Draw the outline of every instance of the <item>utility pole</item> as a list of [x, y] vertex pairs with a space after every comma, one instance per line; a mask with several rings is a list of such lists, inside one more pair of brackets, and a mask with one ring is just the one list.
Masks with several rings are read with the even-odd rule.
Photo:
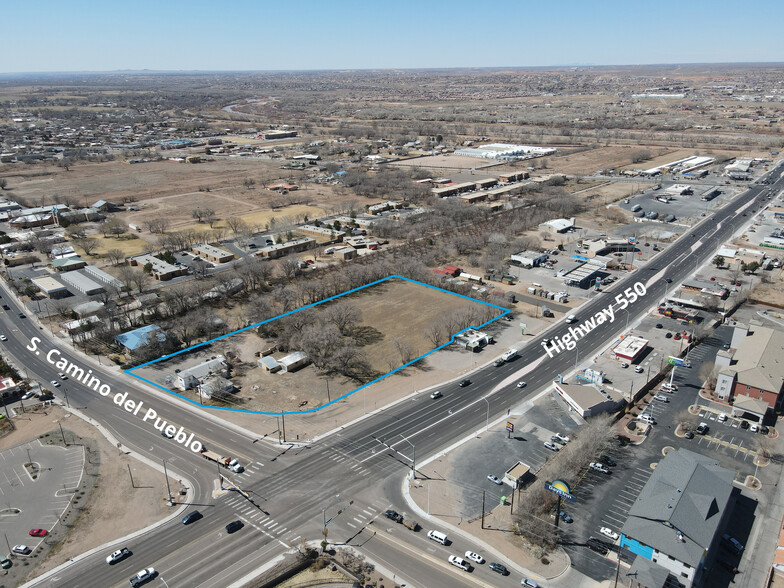
[[164, 472], [167, 490], [168, 496], [168, 501], [170, 506], [172, 506], [173, 505], [173, 501], [170, 489], [170, 487], [168, 479], [168, 475], [166, 465], [166, 461], [162, 460], [163, 462]]
[[485, 495], [486, 493], [484, 489], [482, 492], [482, 504], [481, 525], [480, 529], [484, 529], [485, 511]]
[[69, 400], [68, 399], [67, 390], [65, 386], [63, 386], [63, 390], [66, 402], [67, 407], [70, 408]]
[[287, 442], [286, 441], [285, 422], [285, 413], [281, 413], [282, 427], [283, 443]]
[[135, 488], [135, 483], [131, 472], [130, 465], [128, 464], [126, 464], [128, 468], [129, 475], [131, 482], [133, 488]]
[[64, 446], [66, 447], [68, 446], [65, 438], [61, 423], [58, 422], [58, 424], [61, 434]]

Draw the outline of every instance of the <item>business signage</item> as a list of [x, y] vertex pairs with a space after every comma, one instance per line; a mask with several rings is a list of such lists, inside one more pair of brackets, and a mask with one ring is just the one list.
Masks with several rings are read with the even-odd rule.
[[575, 498], [571, 495], [569, 485], [564, 481], [560, 480], [556, 480], [552, 482], [544, 482], [545, 489], [556, 494], [561, 497], [571, 502], [575, 502]]

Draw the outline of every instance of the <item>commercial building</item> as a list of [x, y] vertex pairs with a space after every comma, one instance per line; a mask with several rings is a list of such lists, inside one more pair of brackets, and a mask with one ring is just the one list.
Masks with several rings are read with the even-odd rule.
[[55, 271], [62, 272], [68, 272], [83, 268], [88, 264], [78, 256], [65, 256], [59, 258], [53, 259], [50, 265]]
[[64, 282], [78, 291], [88, 296], [96, 295], [104, 291], [103, 286], [95, 282], [89, 278], [75, 271], [71, 271], [60, 274], [60, 277]]
[[639, 337], [626, 335], [614, 348], [613, 346], [612, 351], [616, 357], [626, 360], [630, 362], [634, 362], [646, 348], [649, 342], [648, 340]]
[[485, 333], [474, 329], [468, 329], [454, 337], [455, 343], [467, 349], [473, 350], [477, 350], [488, 345], [492, 337]]
[[629, 511], [628, 517], [621, 530], [620, 546], [666, 570], [671, 585], [690, 587], [701, 583], [710, 558], [717, 550], [723, 528], [727, 522], [735, 472], [720, 467], [716, 460], [681, 448], [670, 452], [660, 461]]
[[563, 278], [564, 285], [585, 288], [589, 287], [595, 280], [598, 273], [606, 268], [606, 264], [602, 260], [590, 259], [586, 261], [564, 262], [561, 266], [557, 273], [558, 276]]
[[588, 255], [592, 257], [599, 255], [604, 255], [611, 252], [620, 252], [635, 251], [636, 247], [636, 243], [630, 243], [628, 239], [615, 239], [600, 238], [582, 242], [588, 246]]
[[296, 232], [311, 235], [315, 237], [327, 238], [332, 241], [340, 242], [346, 234], [344, 230], [337, 230], [333, 227], [327, 225], [321, 226], [317, 226], [310, 224], [302, 225], [296, 228]]
[[120, 292], [128, 290], [128, 288], [125, 283], [104, 271], [94, 266], [86, 266], [84, 269], [84, 273], [90, 277], [95, 279], [100, 282], [113, 288]]
[[298, 135], [298, 131], [288, 130], [268, 130], [261, 133], [260, 137], [266, 140], [272, 140], [295, 137]]
[[564, 233], [574, 228], [575, 224], [575, 218], [573, 217], [569, 219], [555, 219], [542, 223], [538, 226], [540, 230], [550, 233]]
[[432, 190], [433, 195], [439, 197], [446, 197], [474, 191], [476, 190], [476, 182], [466, 182], [462, 183], [447, 185], [442, 187], [434, 188]]
[[[717, 376], [716, 391], [717, 397], [722, 400], [734, 400], [733, 411], [737, 416], [762, 421], [768, 411], [779, 412], [784, 401], [784, 364], [781, 360], [781, 354], [784, 347], [784, 333], [754, 324], [750, 325], [739, 323], [735, 327], [730, 349], [731, 357], [726, 354], [716, 358], [716, 365], [722, 368]], [[754, 399], [758, 403], [748, 403], [745, 399]]]
[[187, 267], [183, 265], [173, 265], [150, 254], [144, 254], [128, 258], [127, 263], [132, 266], [146, 267], [149, 263], [151, 274], [156, 280], [165, 281], [187, 273]]
[[593, 384], [580, 384], [574, 383], [570, 384], [553, 382], [554, 389], [569, 407], [580, 416], [584, 418], [604, 413], [612, 413], [619, 409], [625, 401], [622, 393], [610, 387]]
[[316, 243], [315, 239], [308, 237], [304, 237], [281, 243], [272, 245], [259, 249], [257, 256], [267, 257], [271, 259], [282, 257], [289, 254], [301, 252], [315, 247]]
[[459, 149], [454, 152], [455, 155], [459, 155], [485, 159], [525, 159], [553, 154], [557, 152], [557, 149], [531, 146], [499, 143], [493, 143], [474, 147]]
[[115, 337], [115, 341], [125, 349], [126, 353], [132, 352], [140, 347], [149, 343], [155, 338], [159, 341], [163, 342], [166, 338], [164, 331], [157, 325], [151, 324], [120, 334]]
[[523, 267], [536, 267], [548, 260], [548, 254], [529, 250], [527, 250], [510, 256], [510, 261]]
[[183, 370], [177, 373], [177, 387], [184, 391], [190, 389], [195, 388], [205, 381], [208, 376], [219, 376], [224, 377], [228, 375], [228, 365], [223, 355], [219, 355], [215, 357]]
[[33, 284], [39, 288], [43, 293], [51, 299], [63, 298], [70, 295], [68, 288], [52, 277], [46, 276], [44, 277], [38, 277], [31, 280]]
[[502, 481], [514, 489], [520, 488], [525, 485], [529, 478], [533, 477], [530, 466], [522, 462], [518, 461], [515, 465], [508, 469], [505, 473]]
[[234, 260], [234, 255], [228, 251], [208, 244], [199, 244], [192, 246], [191, 251], [197, 255], [205, 259], [214, 263], [226, 263]]

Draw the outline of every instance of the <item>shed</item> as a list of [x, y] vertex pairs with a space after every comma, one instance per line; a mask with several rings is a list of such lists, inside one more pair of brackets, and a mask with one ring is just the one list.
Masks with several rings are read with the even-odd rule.
[[281, 371], [286, 372], [293, 372], [310, 363], [310, 360], [305, 352], [297, 351], [286, 356], [280, 359], [278, 362], [281, 367]]
[[280, 364], [271, 356], [266, 356], [258, 358], [258, 367], [265, 368], [269, 373], [274, 373], [280, 370], [281, 368]]

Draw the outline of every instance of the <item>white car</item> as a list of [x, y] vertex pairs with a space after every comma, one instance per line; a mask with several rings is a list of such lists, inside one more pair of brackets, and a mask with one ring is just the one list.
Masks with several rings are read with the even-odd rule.
[[49, 383], [54, 387], [60, 387], [60, 383], [56, 380], [53, 380]]
[[151, 579], [156, 575], [155, 569], [151, 567], [142, 570], [129, 579], [130, 584], [135, 588], [147, 582]]
[[590, 468], [594, 470], [605, 474], [609, 474], [610, 470], [604, 465], [600, 463], [596, 462], [591, 462], [589, 465]]
[[557, 452], [559, 451], [559, 447], [553, 443], [548, 441], [544, 441], [544, 446], [552, 451]]
[[643, 367], [638, 365], [637, 367], [636, 365], [634, 371], [637, 373], [642, 373], [646, 370]]
[[128, 548], [124, 548], [115, 551], [106, 557], [106, 562], [110, 565], [122, 560], [127, 557], [131, 554]]
[[473, 561], [477, 563], [477, 564], [481, 564], [485, 563], [485, 559], [476, 553], [471, 551], [466, 551], [465, 554], [465, 558]]
[[27, 392], [21, 396], [21, 400], [27, 400], [34, 397], [35, 396], [35, 392], [31, 391], [29, 391]]
[[469, 571], [469, 564], [461, 558], [453, 555], [450, 555], [448, 559], [449, 563], [465, 571]]
[[629, 364], [625, 362], [622, 362], [620, 365], [621, 368], [628, 368], [629, 366]]
[[571, 441], [571, 438], [567, 435], [561, 435], [560, 433], [556, 433], [554, 436], [559, 438], [563, 443], [567, 443]]
[[662, 394], [657, 394], [655, 395], [654, 395], [653, 399], [661, 402], [668, 403], [670, 399], [666, 396]]
[[431, 399], [436, 399], [441, 397], [442, 395], [440, 391], [435, 391], [430, 394]]
[[523, 388], [526, 387], [526, 383], [525, 381], [521, 381], [517, 383], [517, 387], [519, 388]]
[[59, 374], [58, 372], [58, 377], [62, 380], [67, 380], [68, 378], [68, 376], [64, 373], [60, 372]]
[[655, 425], [656, 423], [655, 419], [649, 414], [645, 413], [638, 415], [637, 419], [648, 424]]
[[602, 527], [599, 532], [604, 535], [610, 538], [614, 541], [618, 540], [619, 536], [618, 533], [617, 533], [606, 527]]
[[7, 341], [7, 337], [4, 335], [0, 335], [0, 341]]
[[22, 544], [18, 544], [13, 546], [12, 551], [14, 553], [16, 553], [24, 555], [28, 555], [31, 551], [30, 547], [27, 546]]
[[717, 418], [718, 423], [719, 422], [726, 422], [728, 417], [726, 413], [720, 413]]
[[487, 476], [487, 479], [494, 483], [498, 485], [502, 485], [503, 482], [496, 476], [492, 474], [491, 474]]

